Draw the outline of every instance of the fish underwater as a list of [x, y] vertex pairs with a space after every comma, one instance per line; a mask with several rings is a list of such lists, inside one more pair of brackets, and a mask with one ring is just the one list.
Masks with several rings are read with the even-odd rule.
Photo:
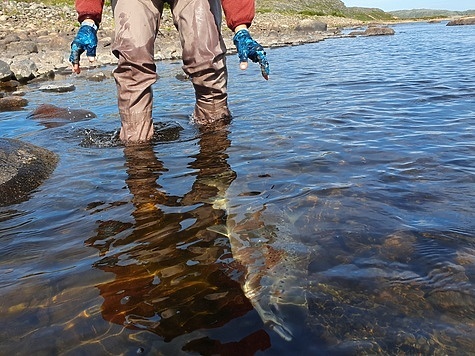
[[[248, 298], [265, 325], [287, 341], [291, 341], [294, 337], [293, 333], [297, 312], [305, 317], [307, 313], [307, 299], [308, 267], [313, 252], [313, 248], [294, 238], [295, 233], [289, 212], [285, 210], [285, 204], [270, 201], [265, 194], [257, 195], [237, 192], [233, 195], [234, 182], [223, 194], [214, 201], [214, 208], [226, 210], [227, 216], [225, 224], [212, 227], [209, 229], [224, 235], [229, 239], [234, 260], [241, 275], [240, 281], [244, 294]], [[303, 319], [297, 318], [300, 324]]]

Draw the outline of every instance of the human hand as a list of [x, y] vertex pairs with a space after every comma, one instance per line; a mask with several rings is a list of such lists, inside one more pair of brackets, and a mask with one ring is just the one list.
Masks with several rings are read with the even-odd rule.
[[247, 63], [249, 58], [254, 62], [258, 62], [260, 65], [262, 75], [267, 81], [270, 73], [269, 65], [266, 54], [263, 47], [251, 37], [250, 32], [246, 29], [241, 29], [234, 34], [233, 41], [237, 49], [238, 54], [240, 61], [240, 69], [247, 69]]
[[91, 63], [95, 60], [97, 44], [97, 27], [92, 20], [84, 20], [81, 24], [81, 26], [75, 38], [71, 44], [71, 51], [70, 55], [69, 60], [72, 64], [72, 71], [78, 74], [80, 73], [80, 57], [82, 53], [86, 51], [86, 55]]

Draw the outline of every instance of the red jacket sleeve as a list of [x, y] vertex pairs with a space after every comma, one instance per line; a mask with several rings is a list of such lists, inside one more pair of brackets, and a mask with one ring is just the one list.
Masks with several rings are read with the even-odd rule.
[[78, 21], [81, 22], [86, 19], [92, 19], [98, 26], [102, 19], [102, 15], [104, 0], [75, 0], [75, 4], [76, 10], [78, 14]]
[[225, 14], [227, 26], [233, 31], [239, 25], [245, 24], [249, 27], [254, 19], [255, 11], [255, 4], [254, 0], [221, 0], [223, 9]]

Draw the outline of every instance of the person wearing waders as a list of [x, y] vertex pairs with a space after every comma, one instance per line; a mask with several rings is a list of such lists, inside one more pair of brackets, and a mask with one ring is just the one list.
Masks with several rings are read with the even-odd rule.
[[[118, 99], [118, 107], [121, 119], [120, 139], [126, 144], [145, 142], [149, 141], [153, 135], [152, 106], [152, 85], [157, 81], [156, 66], [154, 60], [154, 44], [158, 31], [164, 6], [167, 2], [172, 10], [174, 24], [179, 32], [182, 49], [183, 70], [191, 78], [196, 98], [193, 119], [198, 125], [210, 126], [229, 121], [231, 117], [227, 101], [227, 72], [225, 60], [226, 49], [220, 30], [222, 6], [228, 27], [234, 32], [233, 41], [237, 48], [241, 69], [246, 69], [248, 58], [260, 64], [263, 77], [268, 80], [269, 66], [264, 48], [251, 37], [248, 28], [252, 23], [255, 12], [255, 0], [112, 0], [115, 28], [115, 38], [112, 51], [119, 61], [113, 74], [117, 85]], [[97, 44], [97, 30], [101, 22], [104, 0], [76, 0], [75, 4], [81, 26], [71, 45], [70, 61], [73, 67], [73, 72], [80, 73], [80, 55], [85, 52], [90, 61], [94, 61]]]

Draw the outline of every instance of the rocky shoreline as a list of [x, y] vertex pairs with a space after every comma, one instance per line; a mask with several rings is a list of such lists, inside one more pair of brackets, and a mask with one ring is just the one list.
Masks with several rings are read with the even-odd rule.
[[[34, 3], [11, 1], [3, 1], [0, 7], [0, 82], [4, 83], [11, 79], [24, 83], [39, 78], [51, 78], [57, 71], [69, 70], [69, 47], [78, 29], [75, 9], [71, 6], [52, 6]], [[268, 14], [257, 14], [252, 29], [253, 36], [267, 48], [320, 41], [326, 38], [339, 35], [339, 29], [348, 26], [355, 26], [361, 23], [355, 20], [340, 18], [324, 17], [317, 20], [311, 20], [296, 16], [287, 16], [266, 13]], [[157, 39], [155, 56], [156, 60], [176, 59], [182, 56], [177, 32], [174, 27], [169, 10], [165, 9], [159, 35]], [[92, 66], [99, 66], [116, 63], [116, 59], [111, 53], [110, 49], [114, 35], [111, 7], [105, 6], [103, 20], [98, 35], [97, 61]], [[223, 33], [229, 53], [235, 52], [230, 30], [223, 25]], [[83, 60], [82, 67], [88, 67], [88, 60]]]
[[[5, 81], [14, 80], [22, 84], [38, 78], [53, 78], [55, 72], [67, 71], [71, 67], [68, 60], [70, 45], [78, 29], [77, 15], [73, 6], [66, 5], [56, 6], [10, 0], [3, 0], [0, 6], [0, 92], [12, 87], [14, 83], [5, 85]], [[317, 42], [330, 37], [342, 36], [341, 28], [367, 26], [361, 21], [346, 18], [326, 16], [312, 17], [297, 15], [288, 16], [277, 13], [257, 13], [251, 29], [254, 38], [267, 48]], [[155, 60], [160, 60], [181, 58], [181, 50], [177, 32], [173, 25], [170, 11], [165, 8], [159, 35], [156, 42]], [[111, 7], [105, 5], [102, 24], [98, 34], [97, 60], [92, 66], [99, 66], [117, 63], [110, 50], [114, 35], [114, 28]], [[223, 34], [229, 54], [236, 53], [232, 40], [232, 32], [223, 24]], [[346, 35], [381, 35], [392, 34], [389, 30], [375, 31], [373, 26], [372, 31], [366, 32], [359, 31]], [[86, 59], [80, 64], [86, 68], [90, 65]]]

